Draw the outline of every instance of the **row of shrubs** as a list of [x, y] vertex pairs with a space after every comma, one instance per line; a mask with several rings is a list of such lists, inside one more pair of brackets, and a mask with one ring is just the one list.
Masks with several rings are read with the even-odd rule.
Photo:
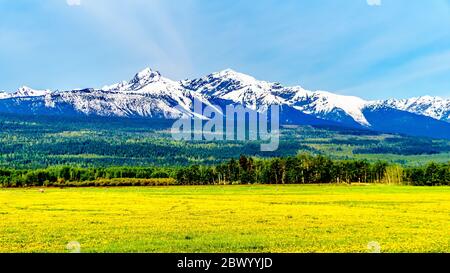
[[[65, 181], [61, 180], [55, 182], [45, 181], [42, 186], [49, 187], [113, 187], [136, 186], [170, 186], [176, 184], [176, 180], [172, 178], [153, 178], [147, 179], [125, 178], [115, 178], [113, 179], [102, 179], [90, 181], [75, 182], [71, 181]], [[9, 187], [28, 186], [26, 185], [9, 185]]]

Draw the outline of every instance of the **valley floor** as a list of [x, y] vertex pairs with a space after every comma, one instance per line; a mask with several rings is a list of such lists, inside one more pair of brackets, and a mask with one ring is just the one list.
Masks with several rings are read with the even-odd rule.
[[368, 246], [380, 246], [382, 252], [450, 252], [450, 187], [420, 187], [373, 185], [365, 186], [325, 185], [256, 185], [252, 186], [203, 186], [102, 188], [32, 189], [0, 189], [0, 252], [69, 252], [66, 248], [69, 242], [79, 242], [81, 252], [369, 252]]

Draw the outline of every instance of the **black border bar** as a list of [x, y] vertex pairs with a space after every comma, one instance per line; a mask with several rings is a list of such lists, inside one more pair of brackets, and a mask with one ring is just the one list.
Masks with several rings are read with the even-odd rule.
[[[423, 267], [429, 270], [433, 267], [440, 268], [448, 268], [450, 261], [450, 254], [327, 254], [233, 254], [229, 253], [203, 254], [179, 253], [173, 254], [90, 254], [81, 253], [77, 254], [0, 254], [0, 265], [4, 267], [8, 265], [15, 269], [25, 266], [30, 268], [55, 269], [60, 272], [68, 269], [75, 270], [101, 270], [103, 273], [105, 269], [123, 270], [127, 272], [137, 271], [142, 272], [257, 272], [321, 272], [330, 270], [330, 272], [354, 270], [360, 272], [376, 270], [380, 272], [390, 271], [395, 268], [403, 271], [410, 270], [417, 270]], [[206, 261], [210, 265], [206, 268]]]

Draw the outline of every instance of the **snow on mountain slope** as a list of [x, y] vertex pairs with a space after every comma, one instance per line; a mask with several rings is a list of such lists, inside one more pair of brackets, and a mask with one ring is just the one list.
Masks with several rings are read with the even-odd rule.
[[168, 79], [161, 77], [161, 75], [158, 71], [154, 71], [149, 68], [145, 68], [145, 69], [139, 72], [129, 81], [123, 81], [119, 83], [108, 86], [100, 88], [105, 91], [136, 91], [148, 86], [161, 85], [165, 83], [168, 83], [172, 85], [176, 85], [177, 83]]
[[313, 115], [320, 118], [333, 120], [340, 111], [352, 118], [356, 122], [364, 126], [371, 126], [363, 115], [362, 111], [367, 103], [367, 101], [357, 97], [339, 95], [324, 91], [310, 91], [306, 90], [301, 87], [294, 87], [290, 88], [285, 88], [275, 92], [277, 94], [285, 99], [287, 104], [305, 113]]
[[391, 107], [392, 108], [430, 117], [439, 120], [450, 122], [450, 99], [446, 99], [439, 97], [423, 96], [421, 97], [417, 97], [406, 99], [393, 99], [378, 101], [374, 104], [381, 106]]
[[22, 86], [14, 92], [10, 93], [3, 91], [0, 92], [0, 100], [3, 99], [12, 98], [31, 97], [35, 97], [44, 96], [52, 92], [49, 90], [35, 90], [30, 88], [26, 86]]
[[35, 90], [30, 88], [26, 86], [21, 86], [16, 92], [11, 94], [11, 97], [30, 97], [45, 96], [45, 95], [50, 93], [52, 91], [48, 90]]
[[280, 85], [263, 81], [259, 81], [252, 77], [229, 69], [227, 69], [222, 71], [211, 74], [199, 79], [182, 81], [181, 83], [184, 88], [201, 94], [209, 99], [218, 99], [230, 101], [236, 103], [241, 104], [253, 110], [265, 111], [269, 105], [278, 105], [286, 103], [282, 98], [275, 96], [272, 92], [272, 90], [282, 87]]
[[0, 100], [3, 99], [11, 97], [11, 94], [6, 92], [7, 91], [0, 91]]
[[146, 95], [130, 92], [103, 91], [101, 90], [88, 89], [84, 90], [65, 92], [61, 92], [54, 95], [53, 100], [60, 103], [66, 103], [74, 106], [74, 109], [87, 115], [111, 116], [128, 117], [133, 116], [167, 118], [179, 118], [180, 116], [189, 115], [188, 111], [184, 111], [175, 107], [179, 104], [174, 101], [166, 100], [150, 95]]

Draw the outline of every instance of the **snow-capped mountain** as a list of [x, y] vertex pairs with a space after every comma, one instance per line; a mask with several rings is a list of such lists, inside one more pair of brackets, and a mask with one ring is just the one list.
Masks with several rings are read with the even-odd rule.
[[221, 99], [244, 105], [255, 110], [266, 110], [268, 105], [288, 105], [304, 113], [312, 115], [324, 119], [336, 120], [341, 115], [350, 117], [357, 123], [364, 126], [370, 127], [370, 124], [365, 117], [363, 113], [365, 109], [376, 107], [387, 107], [433, 118], [438, 120], [449, 121], [450, 107], [450, 100], [437, 97], [426, 96], [404, 100], [391, 99], [382, 101], [367, 101], [358, 97], [340, 95], [324, 91], [312, 91], [306, 90], [300, 86], [289, 87], [285, 87], [280, 84], [257, 80], [253, 77], [229, 69], [223, 71], [214, 73], [199, 79], [189, 80], [182, 81], [182, 85], [187, 89], [199, 92], [211, 100]]
[[35, 90], [30, 88], [26, 86], [22, 86], [14, 92], [10, 93], [3, 91], [0, 92], [0, 99], [14, 98], [25, 97], [33, 97], [44, 96], [52, 92], [49, 90]]
[[406, 111], [420, 115], [431, 117], [435, 119], [450, 122], [450, 99], [446, 99], [439, 97], [423, 96], [421, 97], [416, 97], [408, 99], [391, 99], [377, 102], [376, 104], [393, 108]]
[[30, 88], [26, 86], [22, 86], [14, 93], [12, 93], [12, 97], [31, 97], [44, 96], [52, 92], [49, 90], [35, 90]]
[[223, 71], [211, 74], [205, 77], [199, 79], [183, 81], [182, 84], [187, 89], [199, 92], [204, 95], [209, 99], [214, 101], [218, 99], [224, 100], [243, 105], [254, 110], [265, 111], [271, 105], [287, 105], [304, 113], [312, 115], [320, 118], [334, 120], [338, 111], [342, 111], [347, 115], [351, 117], [358, 123], [365, 126], [369, 126], [362, 113], [362, 110], [367, 102], [359, 98], [350, 96], [342, 96], [323, 91], [308, 91], [299, 86], [293, 87], [284, 87], [277, 83], [272, 83], [264, 81], [259, 81], [250, 76], [228, 69]]
[[90, 89], [63, 91], [34, 90], [25, 86], [13, 93], [0, 93], [0, 113], [31, 114], [43, 114], [103, 116], [161, 118], [171, 119], [196, 116], [203, 119], [207, 118], [193, 112], [193, 100], [198, 100], [209, 106], [217, 105], [236, 104], [243, 105], [256, 111], [266, 111], [270, 105], [281, 105], [281, 121], [287, 123], [310, 124], [328, 124], [410, 134], [419, 134], [431, 136], [442, 136], [450, 138], [450, 100], [436, 97], [423, 97], [400, 100], [368, 101], [357, 97], [340, 95], [324, 91], [310, 91], [298, 86], [286, 87], [281, 84], [258, 80], [250, 76], [229, 69], [214, 73], [198, 79], [179, 81], [174, 81], [164, 77], [157, 71], [147, 68], [136, 74], [130, 81], [124, 81], [97, 89]]
[[[33, 113], [56, 113], [60, 115], [74, 115], [79, 114], [101, 116], [134, 117], [145, 117], [175, 119], [175, 118], [196, 116], [205, 118], [193, 112], [192, 106], [195, 99], [209, 105], [208, 101], [201, 94], [187, 90], [181, 86], [181, 83], [161, 77], [160, 73], [147, 68], [134, 76], [132, 80], [126, 81], [99, 89], [90, 88], [81, 90], [61, 91], [54, 92], [33, 90], [28, 88], [21, 88], [17, 92], [6, 95], [0, 102], [0, 111], [6, 112]], [[28, 107], [22, 107], [25, 103]]]

